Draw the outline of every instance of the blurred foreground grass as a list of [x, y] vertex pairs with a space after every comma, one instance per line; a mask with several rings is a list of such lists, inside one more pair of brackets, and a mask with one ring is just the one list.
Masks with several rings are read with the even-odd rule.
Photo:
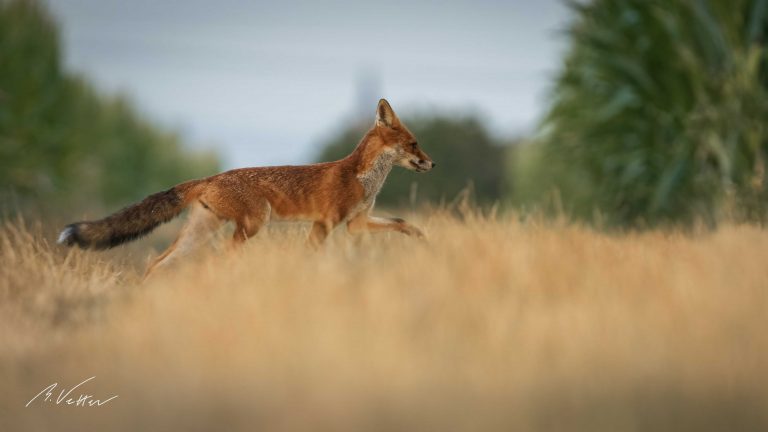
[[[470, 216], [461, 221], [439, 211], [416, 218], [431, 238], [427, 244], [391, 234], [353, 240], [337, 232], [323, 250], [314, 252], [304, 247], [305, 227], [279, 226], [262, 233], [239, 252], [218, 251], [140, 285], [138, 267], [146, 253], [146, 240], [130, 253], [120, 250], [103, 254], [51, 247], [51, 236], [17, 222], [7, 223], [0, 233], [0, 430], [271, 430], [585, 430], [593, 431], [678, 430], [766, 430], [768, 426], [768, 230], [746, 226], [727, 225], [714, 232], [694, 235], [655, 231], [640, 234], [608, 235], [564, 223]], [[91, 376], [97, 376], [83, 388], [96, 397], [120, 396], [102, 407], [71, 407], [39, 402], [23, 407], [35, 394], [55, 381], [67, 389]]]

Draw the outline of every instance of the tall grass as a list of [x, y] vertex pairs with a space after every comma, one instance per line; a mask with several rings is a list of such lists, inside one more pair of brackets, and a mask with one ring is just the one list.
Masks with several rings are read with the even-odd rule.
[[[320, 252], [304, 247], [305, 227], [277, 227], [261, 234], [239, 251], [212, 253], [140, 284], [137, 270], [119, 250], [110, 256], [53, 247], [38, 229], [8, 222], [0, 234], [0, 430], [86, 430], [585, 430], [594, 431], [679, 430], [765, 430], [768, 426], [768, 290], [768, 230], [734, 224], [699, 236], [657, 231], [627, 235], [605, 235], [575, 225], [469, 214], [460, 220], [437, 211], [418, 220], [430, 237], [429, 243], [389, 234], [353, 240], [338, 232]], [[95, 375], [85, 386], [89, 395], [120, 395], [103, 407], [79, 408], [39, 402], [23, 407], [35, 394], [54, 381], [67, 388]]]

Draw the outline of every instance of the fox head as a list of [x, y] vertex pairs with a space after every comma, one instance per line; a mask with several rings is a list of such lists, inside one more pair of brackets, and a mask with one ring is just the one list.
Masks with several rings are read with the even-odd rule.
[[385, 99], [381, 99], [378, 104], [376, 116], [375, 128], [381, 138], [382, 143], [388, 151], [394, 152], [394, 163], [407, 169], [418, 172], [425, 172], [431, 170], [436, 165], [428, 155], [421, 150], [415, 137], [402, 123], [396, 115], [390, 105]]

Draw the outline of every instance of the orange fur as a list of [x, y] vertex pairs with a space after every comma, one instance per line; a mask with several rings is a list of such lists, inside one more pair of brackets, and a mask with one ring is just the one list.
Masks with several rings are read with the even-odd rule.
[[332, 230], [341, 223], [347, 223], [349, 232], [393, 230], [410, 235], [423, 236], [419, 229], [400, 219], [375, 218], [370, 216], [376, 197], [390, 169], [395, 165], [420, 172], [429, 171], [435, 164], [419, 147], [413, 135], [398, 118], [387, 101], [383, 99], [378, 104], [375, 123], [351, 154], [338, 161], [298, 166], [261, 167], [236, 169], [206, 178], [183, 183], [98, 221], [71, 224], [60, 234], [59, 243], [99, 248], [111, 247], [145, 234], [158, 225], [178, 215], [183, 208], [193, 206], [189, 220], [176, 241], [150, 264], [147, 273], [185, 252], [202, 237], [201, 232], [211, 231], [225, 220], [235, 223], [234, 244], [241, 243], [257, 233], [270, 220], [300, 220], [313, 222], [308, 241], [318, 246]]

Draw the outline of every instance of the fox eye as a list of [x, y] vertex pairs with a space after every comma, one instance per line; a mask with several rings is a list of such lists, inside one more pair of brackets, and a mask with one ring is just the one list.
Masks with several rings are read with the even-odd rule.
[[415, 150], [417, 147], [417, 142], [414, 142], [410, 143], [410, 145], [411, 149]]

